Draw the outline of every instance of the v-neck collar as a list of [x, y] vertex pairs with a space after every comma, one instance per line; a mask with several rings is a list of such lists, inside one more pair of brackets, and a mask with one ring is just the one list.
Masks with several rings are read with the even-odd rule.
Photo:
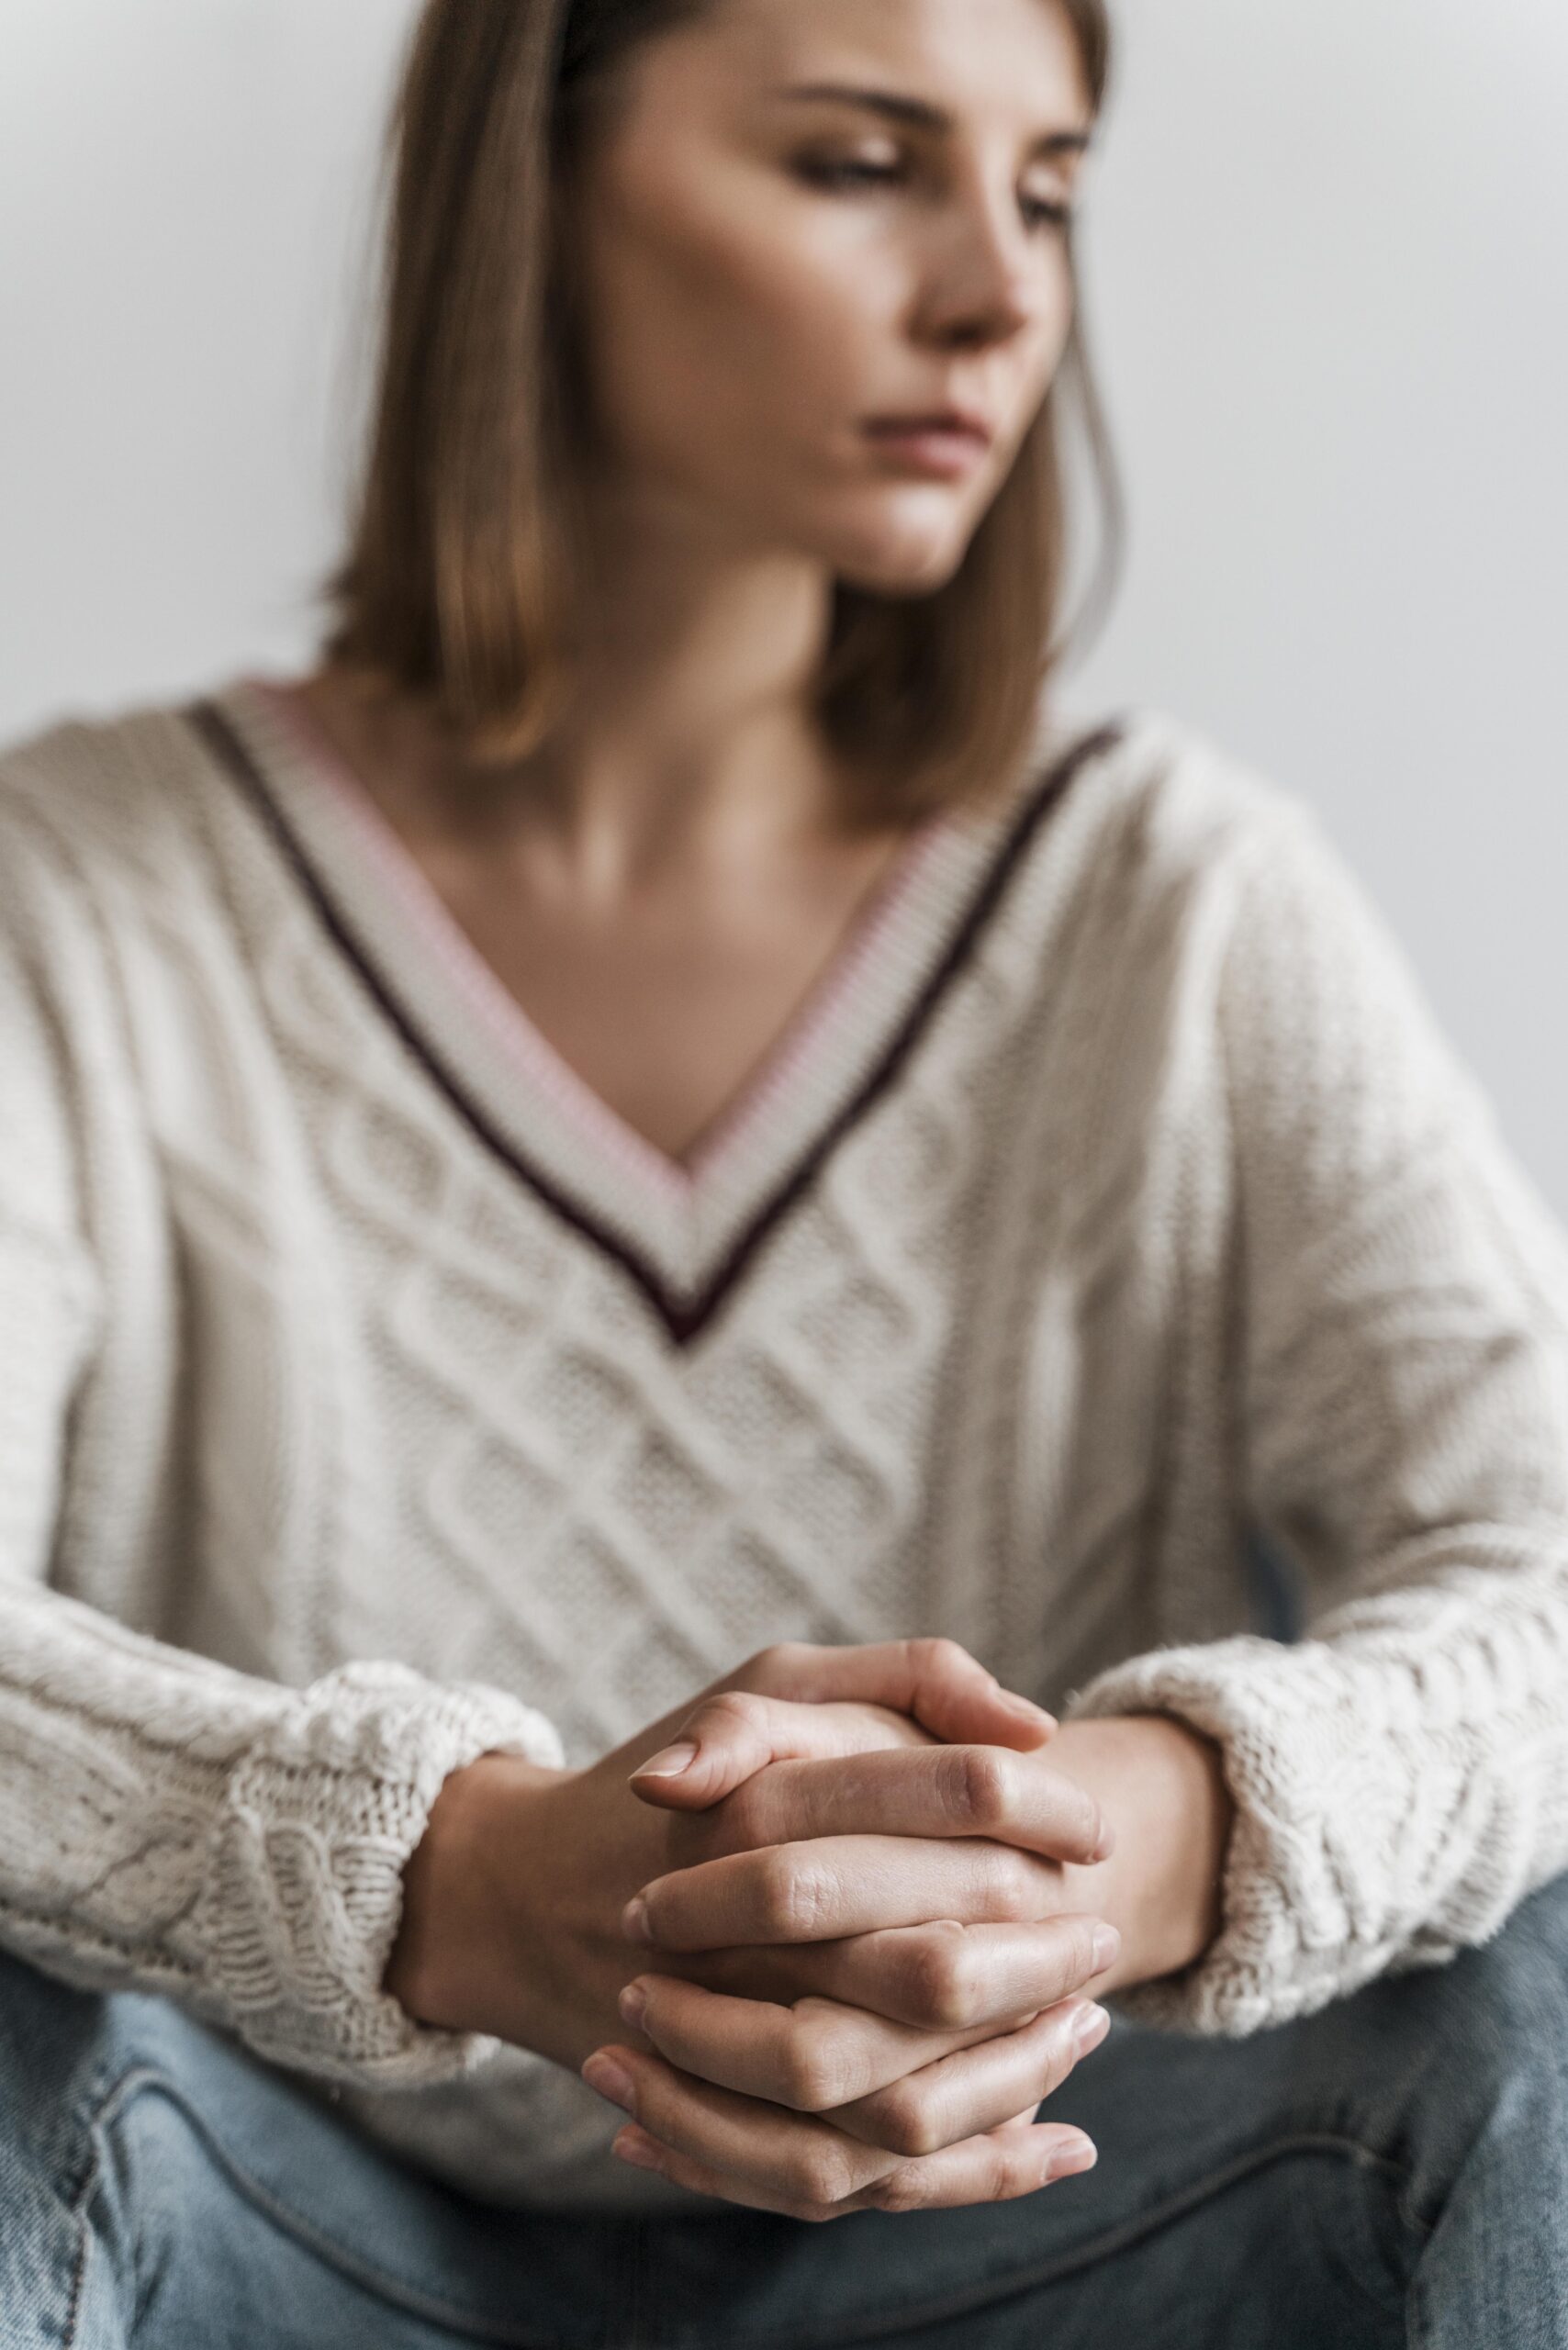
[[671, 1158], [626, 1123], [557, 1052], [487, 963], [358, 780], [265, 679], [243, 677], [186, 715], [266, 824], [334, 941], [413, 1054], [476, 1136], [557, 1214], [622, 1266], [650, 1301], [676, 1345], [689, 1344], [707, 1325], [743, 1270], [838, 1141], [893, 1078], [962, 962], [1026, 842], [1082, 766], [1122, 737], [1116, 721], [1070, 741], [1044, 739], [1027, 787], [1004, 808], [948, 811], [923, 824], [887, 869], [834, 957], [745, 1085], [686, 1163]]

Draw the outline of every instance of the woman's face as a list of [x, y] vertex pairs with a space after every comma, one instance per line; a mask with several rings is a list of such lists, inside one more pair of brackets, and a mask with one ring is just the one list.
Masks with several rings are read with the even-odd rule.
[[[1053, 0], [719, 0], [700, 20], [643, 44], [627, 58], [619, 101], [588, 153], [575, 209], [576, 274], [606, 486], [631, 515], [657, 516], [726, 552], [808, 554], [856, 585], [889, 594], [928, 592], [955, 571], [1051, 385], [1070, 329], [1072, 289], [1060, 210], [1071, 201], [1080, 150], [1090, 105], [1071, 26]], [[879, 420], [921, 418], [969, 410], [992, 430], [991, 444], [959, 435], [923, 446], [873, 430]]]

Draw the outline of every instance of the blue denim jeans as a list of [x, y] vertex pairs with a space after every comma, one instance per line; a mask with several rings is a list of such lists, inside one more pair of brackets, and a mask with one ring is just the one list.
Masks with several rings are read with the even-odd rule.
[[816, 2227], [726, 2208], [679, 2220], [516, 2213], [476, 2204], [389, 2160], [284, 2074], [252, 2061], [156, 1998], [83, 1995], [0, 1956], [0, 2350], [445, 2350], [476, 2343], [539, 2350], [812, 2350], [873, 2343], [893, 2350], [1568, 2350], [1568, 1874], [1523, 1902], [1494, 1942], [1440, 1968], [1385, 1978], [1306, 2019], [1233, 2042], [1158, 2032], [1121, 2019], [1050, 2104], [1097, 2141], [1099, 2166], [1015, 2203], [912, 2217], [864, 2213]]

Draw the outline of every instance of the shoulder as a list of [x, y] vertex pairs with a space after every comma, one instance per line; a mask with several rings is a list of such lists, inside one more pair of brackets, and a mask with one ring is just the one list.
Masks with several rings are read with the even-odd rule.
[[1192, 722], [1158, 707], [1137, 706], [1098, 722], [1059, 724], [1048, 737], [1047, 778], [1054, 765], [1065, 771], [1058, 808], [1040, 832], [1047, 862], [1070, 878], [1087, 933], [1110, 934], [1124, 948], [1147, 933], [1155, 942], [1181, 940], [1184, 955], [1204, 942], [1220, 956], [1249, 913], [1281, 887], [1342, 895], [1355, 886], [1312, 805], [1293, 789]]
[[1113, 739], [1097, 759], [1094, 795], [1106, 825], [1138, 842], [1150, 857], [1175, 867], [1244, 864], [1260, 856], [1287, 852], [1294, 842], [1323, 832], [1307, 800], [1194, 722], [1162, 708], [1139, 705], [1122, 711], [1098, 727], [1072, 729], [1074, 735], [1105, 733]]
[[5, 1065], [6, 1151], [0, 1155], [0, 1228], [64, 1246], [81, 1212], [77, 1165], [84, 1125], [108, 1079], [114, 1093], [128, 1069], [115, 943], [147, 921], [192, 855], [189, 822], [182, 842], [179, 811], [194, 762], [174, 712], [151, 710], [94, 722], [70, 718], [0, 749], [0, 1054]]
[[55, 1090], [81, 1081], [81, 1071], [122, 1063], [133, 1086], [127, 1005], [137, 984], [165, 963], [171, 940], [185, 954], [191, 938], [228, 924], [228, 891], [216, 799], [224, 788], [209, 752], [180, 706], [146, 706], [102, 718], [67, 718], [0, 750], [0, 1045], [13, 1076], [25, 1061]]
[[38, 984], [93, 957], [106, 922], [118, 929], [134, 907], [155, 908], [200, 869], [206, 804], [213, 789], [210, 761], [178, 708], [148, 706], [98, 718], [68, 717], [0, 747], [0, 949], [12, 971], [28, 968]]
[[149, 704], [100, 717], [70, 716], [0, 749], [0, 889], [9, 877], [14, 902], [21, 876], [52, 872], [59, 889], [102, 900], [103, 894], [162, 897], [200, 871], [215, 784], [212, 758], [183, 706]]
[[1430, 1023], [1430, 1007], [1409, 949], [1323, 812], [1306, 797], [1196, 728], [1164, 713], [1137, 712], [1126, 736], [1127, 800], [1154, 861], [1165, 870], [1183, 869], [1198, 886], [1208, 881], [1217, 911], [1215, 927], [1237, 994], [1250, 1001], [1272, 992], [1282, 1003], [1316, 1002], [1324, 1018], [1344, 1015], [1353, 994], [1363, 1014], [1377, 1006], [1404, 1022], [1407, 1035]]

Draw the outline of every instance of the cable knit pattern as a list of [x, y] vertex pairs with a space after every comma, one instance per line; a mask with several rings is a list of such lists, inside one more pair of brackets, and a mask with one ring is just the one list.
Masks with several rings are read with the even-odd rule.
[[480, 2034], [443, 2034], [419, 2028], [381, 1987], [401, 1910], [401, 1873], [446, 1776], [487, 1751], [512, 1751], [557, 1768], [563, 1760], [558, 1741], [540, 1717], [498, 1690], [468, 1684], [436, 1689], [407, 1667], [359, 1663], [324, 1677], [249, 1742], [228, 1774], [191, 1930], [204, 1959], [204, 1984], [218, 1991], [225, 2013], [255, 2050], [330, 2077], [385, 2085], [431, 2081], [497, 2053], [499, 2043]]
[[1381, 1973], [1441, 1961], [1497, 1930], [1524, 1889], [1568, 1866], [1568, 1250], [1502, 1148], [1489, 1108], [1428, 1018], [1408, 967], [1342, 862], [1305, 811], [1279, 811], [1249, 866], [1216, 1003], [1242, 1201], [1248, 1321], [1241, 1398], [1252, 1503], [1260, 1524], [1304, 1560], [1324, 1597], [1346, 1592], [1293, 1648], [1248, 1637], [1128, 1659], [1076, 1697], [1073, 1715], [1170, 1710], [1219, 1740], [1238, 1807], [1219, 1939], [1196, 1968], [1123, 1993], [1141, 2020], [1236, 2033], [1309, 2010]]
[[562, 1758], [549, 1723], [505, 1693], [479, 1686], [434, 1687], [402, 1665], [347, 1665], [297, 1696], [144, 1639], [64, 1598], [23, 1593], [5, 1601], [6, 1704], [0, 1723], [8, 1820], [0, 1852], [0, 1925], [9, 1947], [89, 1988], [134, 1984], [174, 1993], [204, 2018], [236, 2031], [257, 2051], [330, 2079], [381, 2086], [431, 2083], [465, 2074], [498, 2050], [492, 2039], [420, 2028], [379, 1987], [401, 1912], [401, 1873], [446, 1774], [487, 1751], [515, 1751], [551, 1765]]
[[[1246, 2032], [1484, 1939], [1568, 1856], [1568, 1246], [1438, 1031], [1403, 954], [1305, 806], [1162, 714], [1042, 740], [1036, 775], [1005, 808], [930, 827], [694, 1165], [674, 1166], [592, 1096], [499, 989], [363, 796], [261, 683], [239, 682], [207, 708], [62, 726], [0, 759], [0, 1940], [73, 1980], [162, 1989], [334, 2095], [367, 2132], [494, 2200], [660, 2205], [674, 2192], [607, 2159], [618, 2117], [567, 2074], [517, 2050], [415, 2028], [380, 1990], [405, 1865], [445, 1774], [487, 1747], [584, 1763], [773, 1639], [860, 1640], [940, 1629], [1066, 1717], [1167, 1709], [1218, 1740], [1238, 1807], [1218, 1942], [1187, 1974], [1120, 1995], [1153, 2023]], [[1262, 1638], [1247, 1560], [1260, 1531], [1300, 1572], [1305, 1637]]]

